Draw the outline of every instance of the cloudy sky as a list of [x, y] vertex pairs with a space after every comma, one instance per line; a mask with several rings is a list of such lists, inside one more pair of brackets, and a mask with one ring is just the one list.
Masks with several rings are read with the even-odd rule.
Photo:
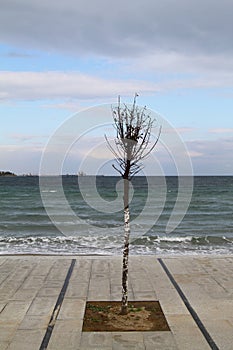
[[[185, 143], [192, 161], [194, 173], [198, 175], [222, 174], [233, 175], [233, 169], [233, 23], [232, 19], [233, 7], [233, 0], [152, 0], [122, 1], [100, 0], [96, 1], [84, 0], [49, 1], [41, 0], [0, 0], [0, 116], [1, 120], [0, 143], [0, 170], [10, 170], [18, 174], [27, 173], [38, 173], [41, 154], [47, 142], [57, 128], [76, 112], [88, 107], [115, 102], [119, 93], [125, 102], [130, 102], [135, 92], [139, 94], [138, 104], [147, 106], [162, 115], [179, 133]], [[172, 173], [172, 169], [162, 150], [158, 149], [157, 158], [166, 173]], [[72, 164], [67, 161], [66, 172], [76, 172], [74, 159]], [[77, 152], [77, 165], [80, 160]]]

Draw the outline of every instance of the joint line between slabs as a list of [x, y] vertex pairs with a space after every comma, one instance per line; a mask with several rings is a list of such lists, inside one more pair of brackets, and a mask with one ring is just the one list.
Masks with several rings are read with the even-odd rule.
[[201, 332], [212, 350], [220, 350], [210, 335], [202, 322], [196, 312], [191, 305], [185, 295], [167, 267], [166, 265], [161, 258], [157, 258], [158, 261], [164, 270], [173, 285], [184, 303]]
[[40, 347], [39, 350], [46, 350], [50, 340], [53, 330], [54, 326], [60, 310], [67, 288], [69, 284], [70, 278], [72, 274], [76, 261], [75, 259], [72, 259], [71, 264], [67, 273], [63, 286], [59, 295], [55, 306], [51, 317], [46, 331], [45, 335], [43, 339]]

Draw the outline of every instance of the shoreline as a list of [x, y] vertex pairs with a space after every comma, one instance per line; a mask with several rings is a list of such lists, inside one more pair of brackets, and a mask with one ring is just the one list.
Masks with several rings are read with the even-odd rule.
[[[156, 258], [154, 259], [162, 258], [166, 259], [167, 258], [200, 258], [204, 257], [209, 258], [232, 258], [233, 254], [219, 254], [215, 253], [203, 254], [205, 253], [197, 254], [191, 254], [193, 253], [187, 254], [181, 254], [183, 253], [177, 254], [130, 254], [129, 252], [129, 257], [140, 258]], [[74, 258], [89, 257], [112, 258], [117, 258], [122, 257], [122, 254], [107, 255], [103, 254], [56, 254], [34, 253], [26, 253], [12, 254], [8, 253], [10, 254], [0, 254], [0, 258], [3, 257], [20, 257], [24, 256], [33, 257], [50, 257], [57, 258], [61, 257]]]

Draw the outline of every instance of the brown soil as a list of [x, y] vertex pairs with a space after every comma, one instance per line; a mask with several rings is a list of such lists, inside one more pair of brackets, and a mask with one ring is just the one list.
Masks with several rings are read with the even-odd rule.
[[86, 307], [83, 325], [83, 331], [103, 331], [107, 332], [120, 331], [168, 331], [170, 330], [162, 310], [158, 301], [145, 301], [129, 302], [128, 315], [120, 315], [121, 307], [121, 302], [94, 301], [92, 302], [87, 302]]

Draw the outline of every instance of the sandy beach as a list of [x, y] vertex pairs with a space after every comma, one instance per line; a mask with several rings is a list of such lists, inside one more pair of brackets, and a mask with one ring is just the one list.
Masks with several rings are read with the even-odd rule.
[[84, 314], [86, 301], [95, 301], [121, 300], [121, 256], [0, 256], [0, 350], [28, 350], [47, 349], [51, 350], [100, 349], [106, 350], [131, 349], [143, 349], [148, 350], [157, 349], [180, 349], [184, 350], [217, 349], [232, 350], [233, 336], [233, 256], [208, 256], [179, 256], [174, 257], [140, 256], [130, 256], [129, 289], [129, 300], [133, 301], [158, 300], [170, 327], [170, 331], [160, 332], [82, 332], [82, 322]]

